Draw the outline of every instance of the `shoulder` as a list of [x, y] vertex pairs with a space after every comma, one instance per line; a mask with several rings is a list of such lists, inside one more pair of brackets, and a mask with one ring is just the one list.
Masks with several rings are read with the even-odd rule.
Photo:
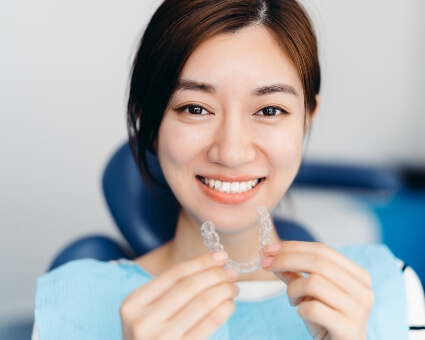
[[401, 260], [394, 256], [387, 246], [379, 244], [368, 245], [341, 247], [335, 247], [338, 251], [369, 271], [372, 278], [372, 284], [375, 296], [375, 304], [374, 311], [375, 315], [382, 315], [385, 319], [381, 321], [395, 320], [394, 315], [398, 315], [400, 319], [405, 319], [409, 329], [409, 338], [413, 339], [417, 336], [422, 337], [425, 333], [425, 306], [424, 291], [421, 282], [413, 269]]
[[372, 287], [374, 295], [374, 304], [369, 316], [369, 333], [374, 334], [372, 338], [383, 339], [387, 339], [390, 334], [399, 339], [406, 339], [408, 326], [408, 308], [403, 278], [399, 267], [397, 263], [397, 259], [385, 245], [377, 244], [369, 245], [355, 245], [335, 248], [342, 254], [368, 271], [371, 277]]
[[133, 261], [125, 259], [121, 259], [113, 261], [102, 261], [86, 258], [88, 259], [81, 259], [68, 262], [53, 270], [39, 277], [38, 282], [43, 281], [58, 279], [72, 275], [73, 280], [84, 276], [92, 274], [110, 276], [131, 273], [135, 275], [149, 276], [144, 269], [140, 267]]
[[[381, 297], [384, 301], [385, 298], [398, 292], [405, 292], [405, 287], [402, 272], [400, 266], [400, 262], [393, 254], [388, 247], [382, 244], [370, 244], [368, 245], [353, 245], [341, 247], [335, 247], [339, 252], [368, 271], [372, 279], [372, 287], [377, 297]], [[398, 294], [401, 300], [402, 294]]]
[[86, 338], [93, 338], [89, 332], [102, 329], [101, 333], [107, 335], [103, 325], [108, 324], [107, 328], [114, 334], [119, 334], [120, 321], [118, 311], [123, 300], [136, 288], [143, 285], [151, 279], [149, 275], [136, 264], [130, 261], [118, 262], [105, 262], [89, 259], [83, 259], [69, 262], [38, 278], [35, 302], [35, 319], [41, 339], [49, 338], [59, 338], [64, 339], [64, 334], [78, 338], [82, 335]]
[[401, 277], [402, 278], [400, 269], [396, 258], [389, 248], [385, 245], [381, 244], [369, 244], [365, 245], [354, 245], [339, 247], [333, 247], [338, 251], [349, 259], [365, 269], [369, 272], [376, 283], [380, 282], [381, 284], [385, 284], [387, 280], [391, 278], [402, 283]]
[[64, 292], [64, 287], [68, 292], [74, 290], [82, 293], [95, 288], [100, 289], [113, 285], [115, 281], [120, 281], [121, 285], [126, 283], [131, 285], [132, 282], [139, 284], [150, 280], [150, 276], [140, 267], [135, 263], [131, 261], [125, 260], [104, 262], [92, 259], [82, 259], [71, 261], [39, 277], [37, 281], [37, 294], [43, 293], [47, 289], [50, 297], [54, 295], [56, 298]]
[[[394, 261], [393, 264], [395, 265], [396, 258], [387, 246], [383, 244], [366, 244], [362, 245], [334, 246], [334, 248], [349, 258], [353, 258], [354, 261], [361, 262], [367, 264], [371, 263], [372, 264], [380, 260], [388, 261], [386, 260]], [[373, 258], [369, 257], [374, 254]]]

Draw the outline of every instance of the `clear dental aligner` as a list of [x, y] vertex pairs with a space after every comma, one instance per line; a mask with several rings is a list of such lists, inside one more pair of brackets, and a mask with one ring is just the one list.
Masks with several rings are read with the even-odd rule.
[[[256, 225], [260, 232], [260, 237], [259, 244], [260, 248], [259, 255], [250, 261], [238, 263], [232, 260], [228, 257], [224, 267], [233, 269], [240, 274], [252, 272], [260, 268], [262, 258], [261, 251], [265, 245], [268, 245], [272, 243], [272, 233], [273, 225], [266, 207], [257, 207], [257, 214], [258, 220]], [[205, 245], [209, 248], [211, 252], [224, 251], [224, 247], [220, 242], [219, 236], [215, 230], [214, 224], [210, 221], [205, 221], [202, 225], [200, 229], [203, 237]]]

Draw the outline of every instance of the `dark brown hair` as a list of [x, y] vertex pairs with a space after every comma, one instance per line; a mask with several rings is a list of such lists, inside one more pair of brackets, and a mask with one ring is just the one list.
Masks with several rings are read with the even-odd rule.
[[130, 144], [144, 179], [154, 179], [148, 165], [146, 151], [154, 152], [154, 145], [162, 119], [179, 80], [184, 65], [195, 48], [208, 38], [221, 33], [232, 33], [251, 25], [258, 25], [267, 28], [295, 65], [303, 86], [306, 114], [310, 114], [317, 105], [315, 95], [319, 93], [320, 85], [320, 67], [318, 58], [317, 43], [309, 17], [296, 0], [165, 0], [152, 17], [144, 33], [134, 61], [130, 84], [127, 119]]

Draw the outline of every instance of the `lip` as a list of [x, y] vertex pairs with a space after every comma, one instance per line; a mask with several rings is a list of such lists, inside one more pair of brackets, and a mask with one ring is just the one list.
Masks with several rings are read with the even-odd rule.
[[[252, 189], [248, 191], [241, 193], [226, 193], [217, 191], [207, 186], [201, 182], [198, 176], [196, 176], [196, 180], [200, 188], [204, 194], [213, 200], [219, 203], [231, 205], [235, 205], [244, 203], [249, 200], [258, 192], [260, 188], [263, 184], [266, 178], [262, 176], [260, 182]], [[217, 179], [222, 181], [231, 182], [236, 182], [252, 180], [252, 176], [250, 177], [232, 177], [232, 178], [220, 176], [212, 176], [206, 178], [210, 178]]]

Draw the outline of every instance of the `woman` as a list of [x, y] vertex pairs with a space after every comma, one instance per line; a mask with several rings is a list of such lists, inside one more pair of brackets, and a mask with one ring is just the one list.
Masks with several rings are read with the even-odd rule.
[[[128, 263], [108, 264], [87, 260], [73, 262], [42, 278], [38, 284], [36, 320], [41, 338], [115, 338], [122, 334], [124, 339], [225, 338], [348, 339], [404, 339], [408, 333], [408, 309], [402, 276], [393, 256], [383, 247], [350, 247], [337, 250], [323, 244], [280, 240], [276, 232], [272, 231], [272, 244], [263, 249], [261, 268], [248, 274], [240, 274], [224, 265], [227, 257], [240, 262], [258, 255], [258, 233], [254, 227], [256, 206], [264, 206], [271, 212], [292, 183], [302, 160], [304, 138], [319, 107], [320, 70], [316, 40], [309, 18], [295, 0], [167, 0], [157, 9], [146, 30], [134, 62], [128, 106], [128, 121], [130, 140], [143, 176], [149, 181], [154, 181], [146, 157], [146, 151], [156, 153], [166, 180], [181, 205], [175, 237], [163, 246]], [[209, 220], [215, 224], [225, 251], [210, 253], [199, 230], [202, 223]], [[61, 323], [51, 319], [68, 320]]]

